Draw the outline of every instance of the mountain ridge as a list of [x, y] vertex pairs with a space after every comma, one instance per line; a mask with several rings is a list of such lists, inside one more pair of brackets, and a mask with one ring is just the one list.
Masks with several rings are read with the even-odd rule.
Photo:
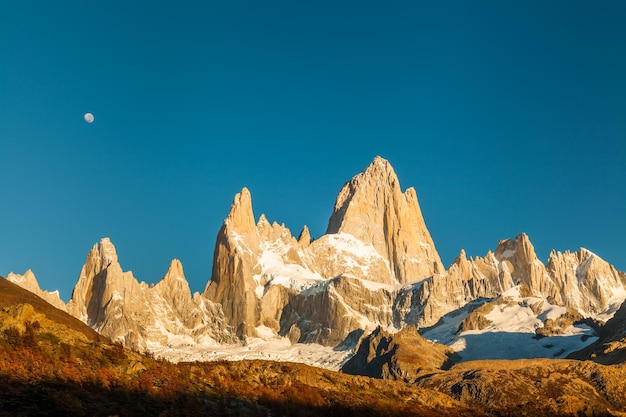
[[[534, 316], [524, 331], [532, 333], [566, 313], [564, 309], [573, 309], [583, 316], [605, 320], [612, 316], [626, 297], [626, 275], [588, 250], [551, 252], [546, 264], [540, 261], [529, 238], [525, 233], [503, 240], [483, 257], [468, 257], [463, 249], [446, 270], [442, 264], [424, 220], [413, 187], [402, 191], [399, 180], [388, 161], [377, 156], [366, 169], [345, 183], [338, 195], [324, 235], [314, 240], [305, 225], [296, 239], [284, 224], [270, 223], [263, 214], [255, 221], [251, 192], [245, 187], [235, 195], [231, 208], [216, 238], [212, 276], [202, 293], [191, 293], [180, 262], [174, 259], [162, 280], [152, 285], [137, 281], [131, 272], [123, 272], [111, 239], [104, 238], [89, 252], [67, 307], [68, 311], [102, 333], [135, 349], [173, 353], [177, 349], [212, 349], [221, 345], [247, 344], [253, 339], [286, 340], [293, 345], [306, 346], [315, 344], [345, 352], [345, 356], [327, 366], [338, 367], [353, 352], [361, 338], [379, 327], [394, 333], [411, 325], [421, 329], [440, 326], [435, 334], [453, 344], [458, 342], [458, 327], [451, 326], [447, 317], [480, 300], [501, 300]], [[519, 293], [514, 301], [502, 298], [513, 289]], [[527, 305], [529, 299], [535, 304], [534, 310]], [[573, 331], [569, 327], [558, 331]]]

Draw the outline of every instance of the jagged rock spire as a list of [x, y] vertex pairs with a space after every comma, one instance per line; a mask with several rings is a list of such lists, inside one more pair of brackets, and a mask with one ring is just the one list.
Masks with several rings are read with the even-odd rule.
[[145, 350], [150, 342], [167, 346], [169, 334], [183, 335], [200, 339], [207, 337], [217, 340], [230, 340], [228, 333], [222, 324], [223, 316], [220, 308], [197, 297], [192, 298], [188, 284], [184, 276], [182, 264], [178, 259], [172, 260], [167, 273], [155, 286], [149, 286], [144, 282], [138, 282], [130, 271], [124, 272], [119, 262], [115, 248], [109, 238], [103, 238], [88, 254], [68, 306], [68, 312], [83, 321], [102, 334], [131, 348]]
[[241, 192], [236, 194], [229, 213], [224, 223], [230, 233], [233, 232], [246, 237], [246, 241], [253, 246], [258, 246], [258, 234], [256, 225], [254, 219], [254, 215], [252, 205], [251, 195], [248, 189], [244, 187]]
[[307, 226], [305, 225], [299, 235], [297, 240], [300, 246], [304, 247], [308, 247], [309, 246], [311, 241], [311, 237], [310, 232]]
[[[244, 187], [240, 193], [236, 194], [229, 213], [217, 236], [213, 261], [213, 269], [211, 279], [207, 284], [203, 295], [209, 300], [221, 305], [225, 316], [228, 323], [235, 327], [239, 336], [248, 336], [255, 335], [255, 328], [259, 319], [259, 305], [255, 293], [257, 285], [253, 278], [253, 269], [257, 263], [256, 251], [259, 246], [259, 237], [257, 227], [254, 221], [250, 192]], [[268, 222], [263, 218], [263, 224]]]
[[388, 161], [377, 156], [364, 172], [357, 175], [345, 184], [338, 196], [327, 229], [327, 234], [348, 233], [365, 243], [370, 244], [385, 258], [389, 261], [391, 271], [400, 283], [416, 282], [445, 270], [423, 218], [414, 188], [408, 188], [403, 194], [397, 175]]

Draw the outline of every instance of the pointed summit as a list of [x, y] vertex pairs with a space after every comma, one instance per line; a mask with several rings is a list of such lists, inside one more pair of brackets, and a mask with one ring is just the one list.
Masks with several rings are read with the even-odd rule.
[[100, 257], [105, 263], [112, 264], [118, 262], [118, 258], [115, 246], [114, 246], [109, 237], [101, 238], [99, 249], [99, 253]]
[[171, 262], [167, 272], [162, 281], [168, 284], [169, 287], [171, 288], [175, 286], [181, 286], [175, 284], [179, 283], [185, 283], [185, 286], [188, 288], [186, 280], [184, 275], [182, 263], [177, 259], [173, 259]]
[[305, 225], [299, 235], [297, 240], [299, 245], [303, 247], [307, 247], [311, 244], [311, 239], [310, 232], [307, 226]]
[[187, 324], [186, 322], [194, 308], [191, 296], [191, 291], [187, 280], [184, 275], [182, 263], [177, 259], [173, 259], [171, 262], [167, 272], [163, 278], [151, 288], [151, 292], [157, 295], [157, 299], [165, 300], [166, 310], [171, 310], [180, 321], [193, 327], [193, 321]]
[[[235, 327], [239, 336], [249, 336], [257, 334], [255, 330], [258, 317], [257, 299], [254, 291], [257, 285], [253, 278], [253, 268], [258, 262], [256, 254], [260, 243], [259, 230], [254, 221], [250, 192], [244, 187], [240, 193], [236, 194], [231, 209], [218, 234], [214, 251], [212, 275], [205, 288], [203, 295], [209, 300], [222, 306], [224, 314], [228, 323]], [[261, 216], [259, 222], [260, 228], [269, 231], [270, 227], [265, 216]]]
[[231, 231], [247, 236], [256, 235], [256, 228], [252, 206], [251, 195], [248, 189], [244, 187], [241, 191], [235, 195], [231, 208], [226, 220], [225, 223]]
[[414, 188], [409, 188], [403, 193], [397, 176], [390, 163], [378, 155], [367, 168], [344, 185], [337, 198], [327, 229], [327, 234], [347, 233], [367, 244], [371, 244], [389, 263], [392, 273], [400, 283], [416, 282], [428, 277], [444, 269], [429, 232], [425, 225]]
[[[103, 308], [114, 290], [125, 288], [122, 268], [119, 263], [115, 247], [109, 238], [105, 237], [93, 246], [87, 256], [67, 307], [68, 312], [94, 328], [101, 324], [105, 317]], [[130, 272], [128, 277], [135, 281]]]
[[180, 260], [175, 258], [171, 262], [167, 274], [168, 275], [174, 274], [178, 276], [184, 276], [183, 271], [182, 262], [181, 264]]

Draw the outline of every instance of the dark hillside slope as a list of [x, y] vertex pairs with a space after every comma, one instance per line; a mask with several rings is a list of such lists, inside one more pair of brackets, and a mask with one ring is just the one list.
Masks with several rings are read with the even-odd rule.
[[43, 314], [49, 319], [66, 326], [85, 335], [89, 340], [105, 342], [109, 340], [100, 335], [94, 330], [81, 321], [65, 312], [58, 309], [36, 295], [7, 280], [3, 277], [0, 277], [0, 309], [11, 307], [21, 304], [31, 304], [37, 313]]

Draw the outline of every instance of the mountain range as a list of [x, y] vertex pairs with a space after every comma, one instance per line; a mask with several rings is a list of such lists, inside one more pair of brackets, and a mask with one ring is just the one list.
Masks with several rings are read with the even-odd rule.
[[[41, 291], [33, 272], [7, 275], [7, 279], [41, 297], [58, 308], [81, 320], [100, 334], [127, 347], [173, 360], [240, 359], [261, 358], [303, 362], [331, 369], [361, 369], [364, 374], [398, 378], [419, 377], [419, 372], [385, 362], [391, 351], [376, 347], [390, 344], [433, 347], [430, 367], [476, 359], [562, 358], [570, 354], [603, 355], [609, 337], [616, 344], [623, 339], [623, 324], [608, 324], [616, 314], [626, 296], [626, 275], [589, 250], [550, 252], [546, 265], [538, 259], [529, 237], [523, 233], [501, 241], [487, 255], [468, 258], [464, 250], [447, 268], [443, 265], [423, 217], [414, 188], [401, 189], [399, 180], [388, 160], [376, 156], [369, 166], [344, 184], [337, 196], [325, 235], [313, 240], [306, 225], [296, 237], [284, 224], [272, 223], [262, 214], [255, 218], [250, 190], [244, 188], [237, 194], [216, 238], [212, 274], [203, 292], [191, 293], [180, 261], [173, 259], [164, 277], [155, 284], [145, 284], [121, 268], [113, 242], [104, 237], [90, 249], [69, 301], [66, 305], [55, 292]], [[364, 346], [370, 346], [365, 361], [355, 362]]]

